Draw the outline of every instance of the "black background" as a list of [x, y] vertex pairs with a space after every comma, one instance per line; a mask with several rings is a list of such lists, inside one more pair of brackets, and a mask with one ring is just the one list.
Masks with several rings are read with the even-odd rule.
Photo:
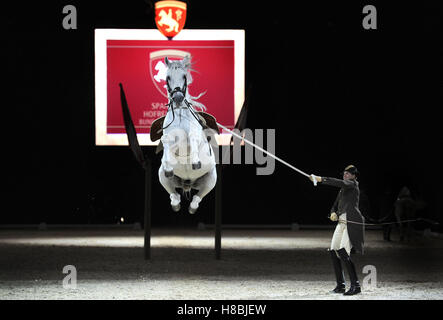
[[[367, 217], [380, 218], [388, 212], [400, 188], [408, 184], [415, 197], [428, 203], [422, 215], [442, 221], [441, 124], [440, 110], [442, 102], [443, 11], [438, 1], [319, 1], [299, 2], [231, 1], [189, 1], [185, 29], [244, 29], [246, 33], [246, 88], [252, 86], [247, 128], [276, 128], [276, 154], [306, 172], [336, 178], [347, 164], [355, 164], [361, 172], [362, 208]], [[62, 1], [16, 2], [2, 6], [2, 74], [4, 78], [2, 112], [4, 175], [2, 223], [116, 223], [122, 216], [128, 224], [142, 220], [144, 176], [128, 147], [95, 147], [94, 108], [94, 28], [155, 28], [153, 1]], [[338, 190], [328, 187], [314, 188], [309, 180], [277, 162], [274, 174], [269, 176], [255, 176], [256, 165], [232, 165], [223, 167], [223, 223], [275, 224], [297, 222], [304, 224], [328, 224], [326, 217]], [[196, 215], [186, 214], [186, 204], [178, 215], [170, 210], [168, 196], [155, 175], [161, 159], [149, 148], [148, 153], [154, 160], [153, 199], [153, 225], [195, 225], [198, 221], [213, 223], [214, 193], [208, 194]], [[363, 7], [367, 4], [376, 5], [378, 17], [378, 30], [363, 30]], [[78, 30], [64, 30], [62, 8], [69, 3], [77, 7]]]

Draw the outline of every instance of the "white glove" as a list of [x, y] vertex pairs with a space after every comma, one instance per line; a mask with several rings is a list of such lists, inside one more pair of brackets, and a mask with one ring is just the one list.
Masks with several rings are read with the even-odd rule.
[[330, 215], [330, 217], [329, 217], [331, 221], [338, 221], [338, 217], [336, 213], [334, 212], [333, 211]]
[[311, 174], [309, 177], [309, 178], [313, 183], [315, 187], [319, 181], [320, 183], [322, 180], [323, 179], [319, 176], [315, 176], [314, 174]]

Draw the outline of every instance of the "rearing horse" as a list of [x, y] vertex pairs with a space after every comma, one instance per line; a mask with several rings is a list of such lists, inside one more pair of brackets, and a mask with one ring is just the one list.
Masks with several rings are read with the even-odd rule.
[[206, 109], [203, 105], [192, 99], [199, 99], [191, 96], [188, 91], [188, 85], [192, 83], [190, 57], [186, 56], [183, 60], [171, 61], [166, 56], [165, 61], [167, 68], [166, 84], [169, 100], [167, 113], [162, 123], [163, 134], [161, 140], [163, 147], [163, 155], [158, 173], [160, 182], [170, 195], [172, 209], [176, 212], [180, 210], [181, 197], [175, 188], [179, 188], [188, 193], [193, 189], [198, 190], [197, 194], [193, 196], [189, 206], [189, 211], [192, 215], [198, 208], [200, 202], [215, 186], [217, 179], [215, 158], [214, 153], [208, 139], [204, 120], [195, 109], [193, 105]]

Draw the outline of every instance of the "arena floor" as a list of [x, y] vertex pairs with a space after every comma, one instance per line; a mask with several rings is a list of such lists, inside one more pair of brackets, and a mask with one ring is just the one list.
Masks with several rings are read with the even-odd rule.
[[[327, 250], [333, 230], [224, 230], [222, 242], [222, 260], [215, 261], [213, 230], [165, 229], [154, 229], [152, 240], [152, 259], [148, 261], [143, 260], [143, 230], [115, 229], [96, 230], [0, 230], [0, 299], [144, 299], [167, 300], [198, 299], [206, 300], [217, 299], [225, 300], [238, 299], [281, 299], [285, 300], [302, 299], [443, 299], [443, 239], [435, 237], [421, 237], [409, 244], [400, 244], [394, 233], [392, 242], [383, 242], [381, 231], [366, 231], [366, 254], [353, 256], [360, 279], [364, 285], [362, 294], [350, 297], [327, 293], [335, 286], [332, 267]], [[63, 268], [67, 265], [74, 265], [77, 271], [77, 284], [75, 288], [63, 288]], [[376, 269], [376, 282], [364, 284], [362, 270], [365, 265], [373, 265]]]

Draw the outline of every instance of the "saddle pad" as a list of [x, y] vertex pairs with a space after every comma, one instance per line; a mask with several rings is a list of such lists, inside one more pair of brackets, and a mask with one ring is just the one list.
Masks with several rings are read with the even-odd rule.
[[[153, 142], [158, 140], [162, 137], [163, 133], [163, 124], [165, 117], [166, 116], [163, 116], [153, 121], [150, 131], [150, 137]], [[217, 125], [215, 117], [207, 113], [203, 112], [197, 112], [197, 113], [202, 119], [206, 127], [210, 128], [214, 130], [220, 135], [220, 131], [218, 125]]]
[[204, 119], [206, 126], [216, 131], [218, 135], [219, 133], [220, 135], [220, 131], [216, 121], [216, 118], [212, 116], [212, 115], [205, 112], [198, 112], [199, 115]]
[[163, 116], [159, 118], [153, 121], [153, 122], [150, 129], [150, 137], [153, 142], [161, 138], [161, 137], [163, 133], [163, 124], [165, 117], [166, 116]]

